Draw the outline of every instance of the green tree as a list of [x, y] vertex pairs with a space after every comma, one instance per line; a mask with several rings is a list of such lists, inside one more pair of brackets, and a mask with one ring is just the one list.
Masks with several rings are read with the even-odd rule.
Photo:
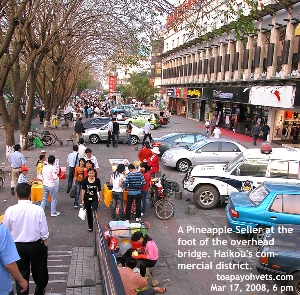
[[146, 103], [148, 98], [152, 95], [157, 92], [157, 88], [154, 88], [151, 84], [150, 79], [150, 75], [146, 72], [141, 72], [139, 73], [133, 72], [128, 80], [129, 81], [132, 88], [132, 94], [136, 99], [145, 103]]
[[127, 98], [130, 96], [131, 96], [132, 87], [129, 83], [129, 85], [121, 85], [117, 87], [117, 91], [120, 91], [121, 92], [121, 96], [126, 99]]

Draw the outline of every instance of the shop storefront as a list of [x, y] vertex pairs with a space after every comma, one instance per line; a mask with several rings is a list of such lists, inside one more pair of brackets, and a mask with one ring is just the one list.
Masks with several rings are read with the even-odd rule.
[[188, 103], [187, 110], [187, 117], [190, 118], [198, 120], [200, 120], [201, 106], [201, 102], [202, 88], [188, 88], [187, 93], [187, 99]]
[[185, 88], [177, 88], [173, 89], [174, 93], [174, 95], [169, 97], [169, 108], [173, 114], [179, 115], [186, 116], [187, 110], [187, 102], [188, 102], [187, 98], [187, 94], [188, 88], [184, 87]]
[[204, 113], [204, 117], [202, 113], [202, 117], [211, 119], [214, 115], [217, 120], [217, 124], [222, 127], [230, 129], [237, 132], [244, 133], [250, 133], [252, 127], [253, 121], [259, 118], [265, 120], [265, 112], [262, 108], [254, 106], [249, 105], [249, 90], [242, 87], [224, 87], [220, 88], [203, 88], [203, 93], [202, 98], [205, 102]]
[[264, 86], [260, 87], [256, 86], [257, 87], [252, 87], [249, 96], [249, 102], [254, 105], [262, 104], [269, 108], [268, 119], [268, 123], [270, 130], [269, 141], [284, 143], [289, 143], [295, 140], [294, 127], [300, 126], [300, 107], [295, 106], [295, 102], [296, 86]]

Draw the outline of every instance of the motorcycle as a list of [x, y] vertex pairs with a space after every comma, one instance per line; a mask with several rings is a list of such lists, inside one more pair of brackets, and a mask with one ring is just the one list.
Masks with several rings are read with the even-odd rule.
[[170, 200], [174, 192], [179, 192], [179, 185], [176, 181], [168, 181], [164, 173], [160, 178], [155, 178], [151, 179], [150, 194], [150, 205], [155, 208], [156, 216], [160, 219], [165, 220], [169, 219], [173, 216], [175, 211], [174, 206]]

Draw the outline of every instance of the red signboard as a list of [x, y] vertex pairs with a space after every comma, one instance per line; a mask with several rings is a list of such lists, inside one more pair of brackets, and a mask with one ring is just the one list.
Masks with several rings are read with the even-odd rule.
[[112, 92], [116, 91], [116, 76], [109, 76], [109, 93], [114, 93]]

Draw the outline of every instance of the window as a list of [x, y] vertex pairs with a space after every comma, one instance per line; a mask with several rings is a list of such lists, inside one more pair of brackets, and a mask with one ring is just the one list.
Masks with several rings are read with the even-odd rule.
[[287, 163], [289, 164], [288, 174], [288, 178], [291, 179], [299, 179], [299, 162], [297, 161], [291, 161]]
[[271, 211], [276, 212], [282, 212], [282, 194], [278, 194], [278, 196], [277, 194], [271, 206]]
[[236, 167], [236, 175], [245, 176], [264, 177], [266, 176], [266, 173], [268, 165], [268, 161], [260, 160], [256, 160], [252, 159], [254, 160], [247, 160], [241, 164], [237, 169]]
[[180, 44], [180, 40], [178, 36], [177, 39], [177, 48]]
[[240, 149], [235, 144], [228, 142], [222, 142], [222, 147], [221, 151], [224, 152], [240, 152]]
[[216, 29], [217, 28], [218, 18], [216, 17], [214, 18], [213, 19], [213, 28]]
[[203, 139], [203, 135], [197, 134], [196, 137], [196, 141], [202, 140]]
[[203, 152], [218, 152], [219, 150], [219, 143], [215, 142], [210, 142], [212, 143], [209, 143], [205, 145], [200, 149], [202, 153]]
[[271, 161], [270, 168], [270, 177], [273, 178], [287, 178], [288, 172], [288, 162], [286, 161], [281, 161], [273, 160], [275, 161]]
[[182, 142], [187, 143], [194, 143], [194, 135], [190, 134], [191, 135], [184, 135], [177, 138], [174, 142], [174, 143], [178, 143]]
[[238, 11], [242, 10], [242, 3], [238, 3], [240, 4], [237, 4], [237, 7]]
[[174, 47], [174, 40], [172, 40], [172, 50]]
[[299, 206], [295, 206], [295, 204], [299, 204], [300, 199], [300, 195], [294, 194], [277, 194], [273, 202], [271, 207], [271, 211], [278, 212], [280, 212], [288, 214], [300, 214], [300, 208]]
[[300, 195], [292, 194], [283, 194], [283, 210], [281, 210], [285, 213], [292, 214], [300, 214], [300, 206], [295, 205], [295, 204], [299, 204], [300, 199]]
[[260, 186], [256, 188], [256, 189], [249, 193], [249, 199], [256, 205], [258, 205], [265, 199], [269, 192], [268, 191], [265, 187], [264, 185], [260, 185]]
[[166, 43], [166, 51], [168, 51], [168, 43]]

